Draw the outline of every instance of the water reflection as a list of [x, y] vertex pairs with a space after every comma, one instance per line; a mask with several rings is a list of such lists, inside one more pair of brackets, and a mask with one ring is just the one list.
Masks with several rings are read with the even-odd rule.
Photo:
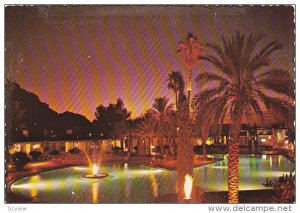
[[158, 197], [158, 186], [157, 181], [154, 174], [151, 174], [150, 177], [152, 192], [154, 198]]
[[38, 175], [30, 177], [28, 181], [31, 186], [30, 189], [31, 189], [30, 191], [30, 195], [32, 198], [36, 198], [38, 195], [38, 184], [41, 180], [40, 176]]
[[99, 187], [100, 183], [97, 181], [91, 183], [92, 187], [91, 186], [92, 190], [92, 202], [94, 203], [98, 203], [99, 201], [98, 197], [99, 191]]

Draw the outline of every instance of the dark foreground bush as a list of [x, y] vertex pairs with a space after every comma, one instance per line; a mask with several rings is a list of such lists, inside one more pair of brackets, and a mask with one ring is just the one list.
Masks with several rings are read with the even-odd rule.
[[119, 147], [112, 147], [111, 149], [113, 152], [113, 154], [119, 154], [121, 152], [121, 148]]
[[78, 148], [72, 148], [74, 149], [70, 149], [69, 152], [69, 153], [74, 154], [78, 154], [82, 151]]
[[139, 149], [139, 147], [138, 146], [134, 146], [133, 148], [137, 153]]
[[193, 149], [194, 153], [197, 154], [201, 154], [202, 152], [202, 145], [195, 145]]
[[50, 153], [50, 155], [55, 156], [59, 154], [59, 150], [58, 150], [54, 149], [56, 150], [51, 150]]
[[40, 157], [42, 153], [39, 151], [32, 151], [29, 153], [32, 158], [32, 160], [37, 161], [39, 157]]
[[284, 175], [275, 180], [272, 184], [273, 188], [273, 202], [276, 203], [294, 203], [295, 201], [295, 190], [296, 192], [295, 183], [295, 175], [291, 175], [293, 174], [291, 172], [290, 175]]
[[15, 165], [17, 170], [19, 170], [23, 169], [26, 164], [30, 162], [29, 156], [28, 158], [26, 154], [27, 153], [21, 152], [17, 152], [13, 154], [12, 157], [13, 162]]

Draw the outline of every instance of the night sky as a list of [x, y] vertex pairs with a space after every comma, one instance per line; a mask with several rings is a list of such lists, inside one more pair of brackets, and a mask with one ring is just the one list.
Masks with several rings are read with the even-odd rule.
[[[185, 33], [192, 32], [197, 35], [201, 43], [212, 42], [219, 42], [222, 35], [228, 36], [238, 30], [244, 34], [257, 33], [265, 34], [264, 44], [273, 40], [283, 43], [284, 49], [275, 53], [273, 59], [273, 67], [284, 68], [293, 73], [294, 64], [293, 60], [295, 52], [294, 41], [294, 12], [292, 7], [272, 7], [248, 6], [238, 7], [170, 6], [166, 7], [156, 6], [123, 7], [119, 6], [40, 6], [38, 7], [5, 7], [5, 72], [6, 78], [16, 81], [23, 88], [38, 95], [42, 101], [48, 103], [49, 107], [58, 112], [69, 111], [82, 114], [92, 121], [97, 106], [101, 104], [115, 103], [117, 98], [121, 98], [132, 113], [132, 117], [138, 116], [150, 107], [155, 97], [166, 96], [174, 101], [174, 94], [167, 89], [167, 74], [172, 70], [182, 70], [187, 80], [188, 74], [182, 56], [176, 53], [177, 45]], [[199, 73], [208, 71], [213, 72], [213, 68], [204, 61], [196, 65], [193, 70], [193, 78]], [[198, 89], [193, 82], [193, 95]]]

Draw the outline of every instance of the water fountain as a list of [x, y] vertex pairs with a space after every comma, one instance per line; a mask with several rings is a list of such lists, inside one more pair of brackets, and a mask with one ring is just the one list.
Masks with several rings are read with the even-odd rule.
[[84, 174], [83, 177], [86, 178], [95, 178], [99, 179], [100, 178], [104, 178], [109, 176], [109, 174], [104, 172], [99, 172], [99, 166], [95, 163], [96, 161], [96, 159], [100, 159], [100, 163], [101, 162], [104, 152], [103, 144], [101, 142], [101, 147], [99, 155], [100, 155], [99, 158], [96, 158], [96, 144], [94, 144], [93, 156], [93, 160], [94, 162], [90, 169], [91, 171], [92, 169], [92, 173]]
[[86, 178], [104, 178], [109, 176], [109, 174], [104, 172], [99, 172], [99, 167], [95, 164], [93, 164], [92, 171], [92, 173], [90, 174], [84, 174], [83, 177]]

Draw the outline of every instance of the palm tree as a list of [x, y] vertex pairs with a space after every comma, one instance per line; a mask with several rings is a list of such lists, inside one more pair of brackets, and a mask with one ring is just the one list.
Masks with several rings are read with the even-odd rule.
[[[206, 142], [208, 138], [209, 134], [209, 131], [212, 124], [211, 121], [212, 121], [211, 117], [207, 117], [209, 116], [205, 113], [207, 112], [198, 112], [198, 114], [196, 116], [196, 121], [195, 125], [196, 131], [199, 130], [200, 130], [201, 140], [202, 140], [203, 152], [203, 160], [207, 160]], [[204, 121], [206, 122], [203, 122]]]
[[177, 51], [177, 53], [181, 52], [184, 57], [184, 61], [189, 71], [189, 77], [187, 89], [188, 93], [188, 102], [190, 105], [190, 101], [192, 86], [192, 69], [196, 61], [199, 60], [200, 55], [202, 50], [202, 47], [198, 40], [197, 36], [193, 35], [191, 32], [184, 36], [184, 37], [179, 43], [178, 45], [179, 47]]
[[188, 175], [193, 175], [193, 168], [194, 164], [193, 153], [193, 143], [191, 139], [193, 127], [192, 117], [189, 111], [189, 104], [187, 99], [184, 96], [179, 98], [179, 107], [176, 113], [177, 135], [178, 139], [177, 162], [177, 175], [178, 185], [177, 202], [184, 202], [184, 180], [185, 175], [190, 174]]
[[[238, 186], [239, 178], [238, 174], [239, 158], [239, 134], [243, 116], [250, 120], [255, 115], [263, 122], [264, 120], [263, 111], [271, 109], [281, 114], [285, 114], [293, 107], [294, 93], [293, 78], [285, 69], [270, 69], [271, 54], [275, 51], [281, 49], [281, 45], [274, 41], [262, 46], [261, 41], [265, 36], [252, 34], [248, 36], [242, 35], [238, 32], [229, 38], [222, 37], [222, 45], [216, 44], [207, 44], [206, 47], [213, 52], [200, 57], [200, 59], [207, 61], [215, 67], [217, 71], [202, 73], [197, 76], [196, 81], [199, 85], [200, 91], [193, 99], [193, 105], [200, 114], [204, 112], [206, 120], [210, 119], [213, 124], [223, 124], [225, 117], [229, 117], [231, 121], [230, 138], [228, 151], [229, 155], [228, 170], [228, 203], [238, 203]], [[213, 81], [215, 83], [208, 87], [200, 87], [203, 85]]]
[[171, 132], [172, 132], [173, 126], [171, 115], [174, 106], [173, 102], [169, 104], [169, 99], [165, 97], [160, 97], [155, 99], [151, 109], [150, 108], [149, 113], [152, 113], [156, 119], [157, 124], [157, 128], [158, 134], [160, 139], [161, 155], [163, 155], [163, 140], [164, 136]]
[[184, 82], [183, 77], [180, 71], [172, 71], [172, 72], [168, 74], [168, 80], [167, 78], [168, 84], [168, 89], [172, 89], [175, 94], [175, 103], [176, 111], [178, 108], [178, 93], [180, 93], [184, 92], [184, 86], [185, 86]]
[[[156, 120], [153, 114], [151, 113], [147, 113], [147, 114], [143, 116], [143, 121], [140, 122], [137, 127], [136, 131], [137, 135], [144, 139], [144, 142], [146, 138], [148, 141], [148, 145], [149, 157], [151, 154], [151, 142], [156, 130]], [[141, 150], [139, 146], [139, 154]]]

